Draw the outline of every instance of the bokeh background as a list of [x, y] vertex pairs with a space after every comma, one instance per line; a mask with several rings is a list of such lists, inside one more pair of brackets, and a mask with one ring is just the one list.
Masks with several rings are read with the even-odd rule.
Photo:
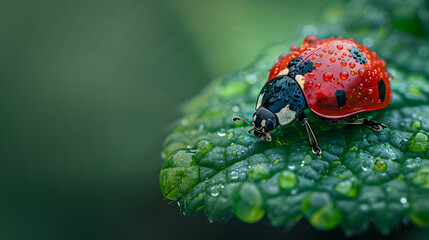
[[[0, 4], [0, 103], [2, 112], [0, 123], [0, 239], [266, 239], [337, 239], [343, 237], [341, 229], [320, 233], [304, 222], [290, 230], [270, 227], [268, 223], [245, 224], [228, 215], [223, 221], [210, 224], [202, 212], [191, 216], [181, 216], [177, 204], [164, 198], [159, 189], [158, 175], [162, 162], [160, 155], [162, 142], [167, 133], [168, 127], [177, 117], [180, 104], [197, 93], [214, 78], [237, 71], [252, 63], [269, 46], [314, 29], [321, 22], [335, 17], [335, 12], [325, 11], [326, 7], [345, 3], [338, 0], [263, 1], [253, 0], [132, 0], [114, 1], [2, 0]], [[411, 226], [396, 228], [389, 237], [401, 239], [425, 239], [428, 231]], [[375, 230], [356, 238], [369, 239], [382, 239]]]

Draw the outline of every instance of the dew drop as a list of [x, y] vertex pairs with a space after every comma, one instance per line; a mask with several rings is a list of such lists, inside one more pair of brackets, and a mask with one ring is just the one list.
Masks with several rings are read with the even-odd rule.
[[307, 84], [308, 87], [312, 87], [313, 83], [312, 81], [309, 81]]
[[363, 162], [361, 168], [363, 171], [368, 171], [371, 165], [371, 162], [368, 160], [367, 160]]
[[336, 60], [335, 58], [330, 58], [330, 62], [334, 63]]
[[204, 198], [204, 196], [201, 192], [199, 195], [198, 193], [198, 197], [197, 195], [198, 199], [200, 199], [200, 200]]
[[346, 65], [347, 67], [347, 62], [343, 60], [340, 62], [341, 66], [345, 67]]
[[209, 190], [210, 194], [212, 197], [216, 197], [219, 196], [221, 189], [225, 186], [221, 185], [214, 185], [216, 186], [211, 186]]
[[214, 148], [214, 143], [208, 140], [202, 139], [203, 140], [199, 140], [193, 148], [197, 150], [197, 154], [200, 156], [201, 156], [207, 153]]
[[341, 44], [337, 45], [337, 49], [342, 50], [343, 49], [343, 45], [339, 45]]
[[298, 180], [295, 173], [291, 171], [287, 170], [281, 172], [278, 178], [278, 184], [280, 188], [285, 189], [290, 189], [296, 186]]
[[421, 158], [418, 158], [414, 159], [410, 158], [411, 159], [407, 159], [405, 163], [405, 167], [409, 168], [413, 168], [417, 166], [417, 165], [421, 163]]
[[425, 133], [421, 132], [420, 132], [411, 136], [410, 140], [408, 142], [408, 151], [416, 153], [424, 153], [428, 151], [429, 147], [429, 135]]
[[359, 71], [358, 70], [359, 76], [364, 77], [365, 74], [365, 70], [363, 69], [361, 69]]
[[341, 81], [340, 83], [339, 81], [337, 84], [338, 87], [341, 87], [342, 85]]
[[363, 84], [361, 82], [358, 86], [358, 87], [361, 91], [363, 88]]
[[230, 138], [234, 137], [235, 133], [233, 132], [228, 132], [226, 136], [228, 137], [226, 138]]
[[233, 107], [232, 105], [232, 111], [235, 112], [239, 112], [240, 110], [239, 106], [234, 105]]
[[344, 80], [348, 79], [349, 75], [348, 72], [344, 71], [343, 70], [340, 74], [340, 78]]
[[327, 51], [327, 49], [323, 49], [323, 52], [326, 53]]
[[218, 136], [224, 137], [222, 136], [226, 136], [226, 130], [222, 128], [222, 130], [221, 128], [217, 134], [218, 134]]
[[279, 164], [279, 159], [275, 159], [272, 163], [272, 165], [276, 166], [277, 165]]
[[372, 89], [368, 89], [368, 94], [370, 94], [370, 96], [373, 92], [373, 90]]
[[331, 54], [334, 52], [331, 50], [329, 50], [328, 53]]
[[387, 166], [387, 165], [384, 160], [382, 160], [378, 157], [377, 157], [374, 164], [374, 169], [376, 169], [378, 171], [382, 171], [386, 170]]
[[313, 78], [314, 76], [314, 74], [310, 73], [309, 72], [306, 76], [309, 78]]
[[271, 176], [271, 170], [264, 164], [257, 164], [250, 167], [247, 172], [247, 176], [253, 179], [265, 179]]
[[353, 68], [355, 67], [355, 63], [351, 62], [350, 61], [349, 65], [352, 69]]
[[331, 81], [333, 78], [333, 74], [331, 72], [327, 72], [323, 75], [323, 79], [326, 81]]
[[233, 151], [231, 154], [231, 156], [237, 156], [238, 155], [236, 151]]
[[229, 175], [231, 180], [235, 180], [239, 178], [240, 176], [239, 172], [237, 171], [231, 171]]
[[189, 121], [186, 119], [182, 119], [181, 122], [182, 125], [184, 126], [188, 125]]
[[353, 190], [354, 190], [352, 181], [348, 180], [344, 180], [346, 181], [337, 182], [339, 183], [335, 184], [334, 189], [337, 192], [343, 195], [349, 196], [349, 195], [353, 194], [352, 191]]
[[409, 206], [407, 198], [403, 197], [401, 197], [400, 200], [401, 205], [405, 208], [408, 208]]
[[255, 184], [248, 182], [244, 182], [238, 190], [234, 192], [231, 207], [232, 210], [238, 218], [245, 222], [252, 223], [258, 222], [265, 215], [264, 202], [262, 195], [258, 188]]
[[415, 119], [410, 122], [410, 126], [412, 129], [419, 130], [422, 126], [422, 124], [420, 120], [417, 120]]
[[417, 173], [415, 175], [412, 179], [412, 182], [417, 186], [421, 188], [429, 189], [429, 165], [423, 165], [422, 167], [418, 169]]
[[349, 150], [353, 152], [358, 152], [359, 150], [360, 149], [356, 146], [352, 146]]
[[289, 49], [290, 53], [295, 52], [295, 51], [299, 50], [299, 47], [295, 45], [292, 45]]
[[318, 61], [318, 62], [315, 63], [316, 68], [317, 67], [319, 67], [323, 64], [322, 63]]
[[315, 87], [317, 89], [319, 89], [321, 85], [320, 83], [317, 83]]

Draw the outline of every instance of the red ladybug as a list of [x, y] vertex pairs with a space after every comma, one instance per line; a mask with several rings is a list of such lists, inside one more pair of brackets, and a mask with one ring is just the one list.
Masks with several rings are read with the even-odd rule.
[[390, 86], [391, 75], [385, 70], [385, 61], [381, 59], [372, 51], [351, 39], [338, 38], [320, 39], [315, 36], [311, 35], [306, 37], [300, 47], [292, 46], [289, 54], [282, 54], [269, 72], [269, 77], [258, 97], [252, 123], [247, 122], [244, 118], [234, 117], [233, 120], [243, 120], [255, 128], [249, 130], [249, 133], [254, 131], [254, 135], [263, 141], [266, 135], [269, 142], [271, 138], [268, 132], [279, 126], [286, 126], [298, 119], [306, 128], [313, 153], [319, 156], [321, 152], [316, 138], [311, 128], [304, 111], [307, 107], [321, 118], [331, 123], [352, 124], [362, 124], [378, 132], [388, 126], [370, 119], [358, 118], [357, 113], [367, 111], [377, 110], [386, 107], [391, 101], [392, 92]]

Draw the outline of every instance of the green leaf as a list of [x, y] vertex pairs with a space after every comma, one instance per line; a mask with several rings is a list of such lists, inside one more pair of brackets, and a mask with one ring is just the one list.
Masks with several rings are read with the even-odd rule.
[[[341, 226], [346, 234], [350, 235], [365, 231], [372, 223], [381, 233], [386, 234], [396, 225], [408, 219], [418, 226], [429, 226], [429, 117], [429, 83], [424, 67], [411, 65], [422, 61], [419, 56], [410, 57], [408, 63], [389, 59], [410, 50], [400, 47], [398, 51], [387, 43], [388, 49], [380, 45], [380, 54], [387, 59], [389, 71], [395, 76], [392, 82], [393, 96], [392, 103], [384, 109], [359, 115], [385, 123], [389, 128], [380, 132], [375, 132], [363, 126], [332, 126], [320, 120], [308, 111], [307, 112], [323, 153], [320, 158], [315, 158], [309, 145], [304, 127], [298, 121], [286, 127], [279, 127], [272, 132], [273, 141], [262, 143], [252, 135], [247, 134], [248, 126], [241, 122], [232, 122], [232, 116], [252, 117], [254, 110], [256, 98], [267, 77], [267, 71], [280, 53], [288, 52], [291, 41], [269, 49], [263, 57], [251, 67], [240, 72], [213, 81], [199, 94], [182, 107], [182, 116], [173, 126], [164, 143], [162, 153], [164, 160], [160, 175], [160, 184], [163, 195], [172, 200], [177, 200], [184, 214], [190, 214], [203, 208], [209, 220], [214, 221], [231, 212], [244, 222], [254, 223], [266, 216], [274, 226], [284, 225], [292, 226], [302, 218], [306, 219], [317, 229], [328, 230]], [[389, 34], [373, 32], [373, 40], [382, 44], [393, 36], [394, 42], [423, 47], [428, 41], [414, 39], [392, 30]], [[330, 33], [328, 28], [320, 32], [321, 37]], [[341, 25], [336, 31], [343, 32]], [[358, 40], [363, 35], [355, 34]]]

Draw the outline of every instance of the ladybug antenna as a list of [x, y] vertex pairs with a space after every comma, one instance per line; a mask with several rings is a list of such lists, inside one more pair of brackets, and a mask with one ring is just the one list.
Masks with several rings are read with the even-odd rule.
[[[250, 123], [245, 119], [238, 117], [234, 116], [236, 117], [233, 117], [233, 121], [242, 120], [246, 122], [249, 126], [253, 126], [255, 124], [253, 123], [254, 122]], [[250, 134], [250, 131], [249, 132]]]

